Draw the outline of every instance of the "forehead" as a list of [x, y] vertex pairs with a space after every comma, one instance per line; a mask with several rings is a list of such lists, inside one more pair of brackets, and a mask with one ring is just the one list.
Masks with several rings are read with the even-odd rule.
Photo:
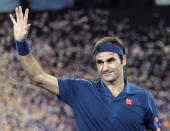
[[102, 53], [98, 53], [96, 56], [96, 60], [100, 60], [98, 59], [102, 60], [106, 60], [110, 58], [118, 58], [119, 56], [119, 55], [113, 52], [100, 52]]

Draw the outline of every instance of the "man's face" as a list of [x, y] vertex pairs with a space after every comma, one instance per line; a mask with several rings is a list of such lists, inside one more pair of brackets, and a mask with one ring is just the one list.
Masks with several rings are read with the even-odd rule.
[[122, 62], [118, 54], [111, 52], [101, 52], [96, 55], [96, 63], [98, 72], [102, 77], [104, 81], [109, 82], [113, 82], [115, 81], [122, 76], [123, 76], [123, 66], [127, 65], [126, 64], [126, 56], [123, 56], [123, 58]]

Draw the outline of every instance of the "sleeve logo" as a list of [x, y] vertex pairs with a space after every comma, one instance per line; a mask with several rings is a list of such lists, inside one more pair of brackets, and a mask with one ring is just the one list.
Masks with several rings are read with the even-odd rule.
[[159, 121], [159, 120], [157, 116], [155, 118], [156, 123], [157, 122]]

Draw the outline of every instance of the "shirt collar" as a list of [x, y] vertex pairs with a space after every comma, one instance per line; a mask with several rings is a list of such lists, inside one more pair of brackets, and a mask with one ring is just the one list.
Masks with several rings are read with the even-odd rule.
[[[129, 83], [127, 79], [126, 78], [124, 79], [125, 85], [125, 86], [122, 92], [124, 92], [128, 94], [134, 94], [134, 92], [131, 85]], [[101, 90], [105, 93], [104, 94], [111, 96], [113, 95], [111, 93], [105, 84], [104, 83], [102, 79], [100, 81], [101, 86]]]
[[134, 94], [134, 92], [131, 85], [129, 83], [127, 79], [125, 77], [124, 82], [125, 80], [125, 86], [124, 91], [129, 94]]

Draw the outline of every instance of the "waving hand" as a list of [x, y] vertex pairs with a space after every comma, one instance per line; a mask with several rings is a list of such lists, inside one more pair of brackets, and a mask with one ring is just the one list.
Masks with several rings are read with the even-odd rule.
[[13, 28], [14, 36], [15, 40], [19, 41], [23, 41], [27, 39], [27, 37], [29, 30], [31, 24], [28, 24], [28, 18], [29, 10], [27, 9], [25, 10], [25, 14], [23, 14], [22, 7], [20, 6], [16, 8], [15, 7], [16, 21], [14, 18], [11, 13], [9, 16], [13, 24]]

